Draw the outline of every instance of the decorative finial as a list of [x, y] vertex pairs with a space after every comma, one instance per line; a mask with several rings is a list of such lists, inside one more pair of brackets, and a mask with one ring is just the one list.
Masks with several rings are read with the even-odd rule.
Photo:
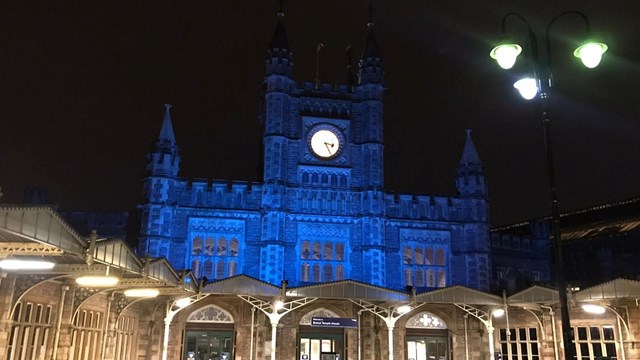
[[372, 0], [370, 0], [369, 3], [369, 8], [368, 6], [369, 14], [369, 20], [367, 26], [371, 27], [372, 26], [374, 25], [373, 17], [374, 13], [373, 5], [372, 4]]
[[164, 104], [166, 111], [170, 110], [172, 107], [172, 105], [170, 104]]
[[471, 134], [472, 129], [465, 129], [467, 136], [469, 137]]
[[279, 9], [278, 14], [277, 12], [278, 17], [284, 17], [283, 6], [284, 0], [279, 0]]

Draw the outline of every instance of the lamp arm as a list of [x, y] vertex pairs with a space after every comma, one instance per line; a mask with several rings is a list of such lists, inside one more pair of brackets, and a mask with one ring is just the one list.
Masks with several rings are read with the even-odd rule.
[[583, 21], [586, 29], [586, 33], [589, 34], [590, 32], [590, 24], [587, 16], [583, 13], [579, 11], [573, 10], [569, 10], [561, 13], [552, 18], [549, 22], [546, 28], [545, 37], [546, 53], [547, 59], [546, 63], [548, 74], [548, 87], [552, 87], [553, 85], [552, 63], [551, 52], [551, 48], [550, 35], [551, 29], [554, 24], [559, 18], [569, 15], [576, 15], [580, 17]]

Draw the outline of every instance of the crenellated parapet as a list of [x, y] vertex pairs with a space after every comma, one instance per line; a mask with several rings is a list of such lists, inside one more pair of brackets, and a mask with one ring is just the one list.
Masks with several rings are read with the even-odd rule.
[[176, 205], [183, 207], [199, 207], [229, 209], [243, 209], [254, 210], [260, 208], [262, 189], [260, 184], [244, 181], [209, 180], [203, 179], [193, 179], [191, 180], [181, 180], [177, 186], [175, 195]]
[[414, 219], [420, 219], [442, 221], [466, 221], [487, 222], [488, 212], [485, 202], [480, 199], [471, 199], [467, 198], [443, 196], [385, 193], [384, 197], [385, 209], [385, 213], [391, 218]]

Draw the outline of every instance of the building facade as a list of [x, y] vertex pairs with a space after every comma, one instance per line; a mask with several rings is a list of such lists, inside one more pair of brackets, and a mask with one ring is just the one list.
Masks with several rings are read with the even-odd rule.
[[[564, 344], [559, 333], [559, 291], [530, 283], [549, 280], [548, 232], [544, 226], [533, 226], [533, 235], [494, 230], [489, 236], [487, 186], [478, 155], [468, 131], [456, 177], [456, 196], [394, 194], [385, 190], [383, 174], [383, 108], [384, 68], [371, 23], [356, 79], [340, 86], [311, 83], [297, 85], [291, 77], [292, 57], [281, 15], [267, 54], [263, 113], [264, 177], [261, 183], [188, 180], [179, 177], [180, 156], [167, 105], [159, 137], [148, 159], [141, 215], [140, 245], [136, 254], [123, 240], [97, 235], [82, 236], [70, 220], [94, 227], [111, 222], [78, 213], [65, 218], [51, 208], [38, 206], [0, 206], [0, 259], [49, 261], [51, 269], [11, 269], [0, 263], [0, 359], [17, 360], [193, 360], [363, 360], [428, 360], [479, 359], [546, 360], [563, 358], [563, 349], [571, 345], [580, 359], [640, 359], [636, 338], [640, 337], [640, 281], [613, 279], [570, 293], [569, 309], [574, 343]], [[568, 230], [563, 234], [571, 239], [601, 239], [603, 244], [623, 232], [632, 240], [637, 235], [638, 219], [624, 220]], [[117, 277], [118, 283], [101, 287], [97, 283], [81, 284], [75, 280], [84, 276]], [[157, 290], [157, 297], [134, 297], [127, 290]], [[600, 305], [601, 314], [586, 314], [582, 305]], [[620, 254], [629, 254], [629, 242], [619, 242]], [[127, 218], [117, 217], [115, 223], [122, 225]], [[499, 293], [503, 288], [518, 290]]]
[[455, 181], [459, 193], [451, 196], [396, 194], [386, 191], [384, 185], [383, 99], [385, 70], [375, 36], [373, 22], [369, 23], [366, 43], [355, 74], [349, 74], [350, 83], [343, 85], [308, 83], [298, 85], [292, 77], [293, 61], [281, 13], [267, 54], [262, 113], [263, 136], [263, 179], [261, 183], [190, 180], [179, 177], [180, 156], [168, 105], [155, 149], [149, 155], [144, 190], [145, 203], [141, 204], [140, 254], [166, 258], [178, 269], [192, 269], [196, 276], [216, 280], [243, 274], [277, 285], [285, 279], [293, 286], [351, 279], [373, 285], [396, 289], [412, 286], [423, 289], [462, 285], [481, 290], [489, 290], [490, 274], [487, 186], [481, 163], [468, 131]]

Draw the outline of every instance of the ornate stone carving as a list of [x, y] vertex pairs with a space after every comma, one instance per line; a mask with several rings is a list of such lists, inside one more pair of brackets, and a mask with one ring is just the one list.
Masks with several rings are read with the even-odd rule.
[[418, 328], [441, 329], [447, 329], [445, 322], [434, 314], [425, 311], [412, 317], [407, 321], [406, 326], [408, 328]]
[[100, 289], [92, 288], [80, 287], [76, 287], [74, 293], [74, 301], [73, 311], [74, 315], [75, 313], [82, 304], [83, 303], [90, 297], [99, 292], [100, 292]]
[[349, 239], [349, 226], [345, 225], [330, 224], [306, 223], [298, 223], [298, 232], [299, 236], [311, 239], [318, 238], [325, 239], [332, 238]]
[[221, 233], [231, 233], [240, 234], [244, 233], [245, 226], [245, 222], [241, 220], [226, 219], [216, 218], [191, 218], [189, 221], [189, 231], [201, 231]]
[[230, 313], [219, 307], [214, 305], [209, 305], [195, 311], [188, 316], [187, 322], [206, 323], [234, 323], [234, 319]]

